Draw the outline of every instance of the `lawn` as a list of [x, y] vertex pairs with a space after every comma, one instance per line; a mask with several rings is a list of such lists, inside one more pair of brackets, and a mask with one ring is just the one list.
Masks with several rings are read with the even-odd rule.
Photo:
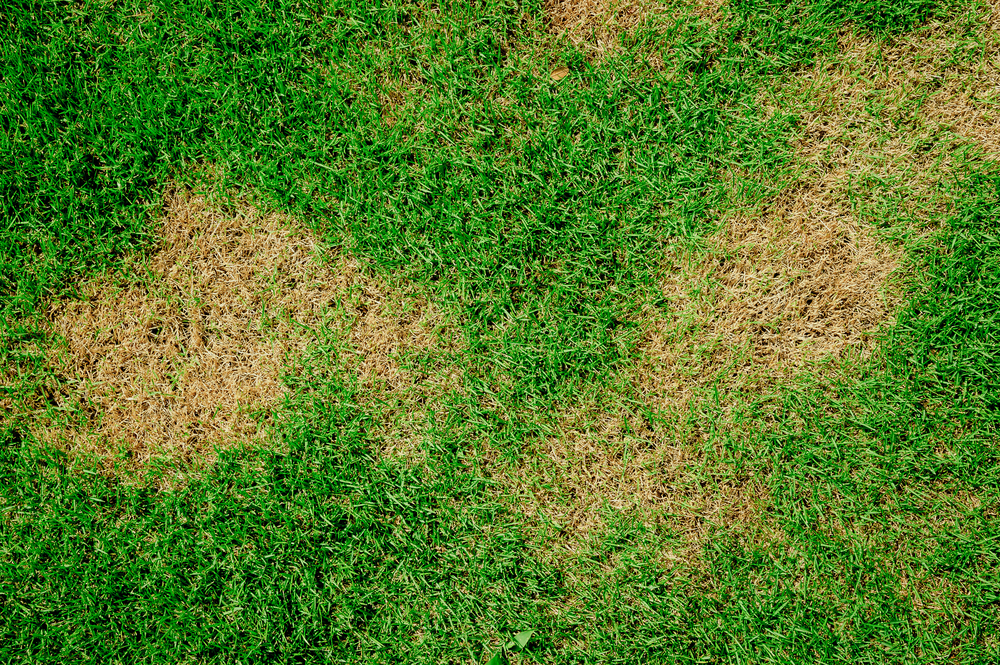
[[0, 661], [77, 663], [998, 663], [1000, 655], [1000, 4], [975, 0], [563, 0], [176, 2], [12, 0], [0, 12]]

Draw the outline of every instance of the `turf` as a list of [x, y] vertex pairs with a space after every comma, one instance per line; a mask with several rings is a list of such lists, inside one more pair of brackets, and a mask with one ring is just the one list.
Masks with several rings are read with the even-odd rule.
[[[864, 154], [840, 203], [905, 266], [893, 288], [900, 302], [866, 353], [795, 367], [775, 381], [735, 382], [696, 359], [717, 353], [719, 338], [684, 355], [689, 399], [651, 401], [639, 379], [664, 361], [650, 354], [650, 323], [680, 316], [662, 286], [678, 252], [707, 257], [735, 211], [760, 209], [814, 176], [796, 148], [811, 132], [799, 80], [855, 39], [870, 40], [877, 52], [946, 35], [954, 63], [974, 73], [992, 61], [982, 26], [993, 7], [923, 1], [730, 2], [711, 17], [683, 2], [653, 10], [601, 48], [551, 32], [550, 7], [535, 3], [353, 3], [10, 3], [0, 18], [0, 193], [1, 406], [0, 432], [0, 656], [8, 662], [756, 662], [986, 663], [1000, 660], [997, 427], [1000, 401], [1000, 167], [989, 151], [959, 148], [958, 130], [920, 127], [923, 104], [935, 91], [917, 85], [901, 103], [872, 90], [846, 123], [846, 150]], [[434, 306], [438, 344], [375, 350], [383, 336], [358, 337], [374, 300], [345, 293], [329, 305], [342, 324], [315, 325], [308, 350], [285, 367], [283, 400], [267, 415], [269, 444], [222, 449], [212, 465], [174, 458], [163, 467], [122, 468], [38, 436], [38, 423], [89, 423], [66, 372], [50, 356], [65, 340], [53, 332], [50, 313], [103, 282], [143, 284], [163, 277], [134, 270], [159, 247], [165, 190], [210, 191], [222, 215], [250, 199], [297, 219], [326, 247], [399, 296], [378, 315], [397, 321]], [[364, 359], [379, 352], [391, 360], [397, 383], [372, 378]], [[700, 321], [683, 321], [670, 334], [696, 337]], [[758, 336], [781, 324], [763, 320]]]

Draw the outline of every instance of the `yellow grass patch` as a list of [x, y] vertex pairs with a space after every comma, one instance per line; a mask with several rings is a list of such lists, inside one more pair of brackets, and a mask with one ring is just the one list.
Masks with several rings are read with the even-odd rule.
[[[987, 28], [979, 36], [980, 52], [968, 51], [970, 41], [954, 26], [932, 26], [888, 44], [844, 32], [838, 53], [821, 57], [814, 66], [771, 90], [761, 104], [798, 112], [803, 132], [797, 146], [800, 172], [792, 186], [753, 209], [737, 209], [726, 217], [719, 232], [700, 248], [679, 248], [666, 264], [662, 287], [672, 304], [673, 316], [652, 327], [641, 384], [644, 393], [656, 394], [662, 406], [685, 404], [694, 392], [710, 384], [730, 389], [783, 380], [818, 361], [866, 354], [872, 350], [872, 333], [888, 324], [901, 299], [893, 275], [900, 277], [901, 249], [878, 238], [868, 221], [859, 221], [851, 193], [865, 192], [866, 182], [885, 182], [907, 194], [903, 203], [918, 220], [942, 207], [934, 184], [952, 168], [955, 151], [965, 144], [995, 158], [1000, 126], [993, 110], [999, 101], [1000, 34]], [[861, 207], [871, 203], [862, 193]]]
[[1000, 159], [1000, 2], [991, 0], [979, 22], [980, 28], [975, 41], [959, 40], [947, 30], [936, 26], [904, 40], [883, 52], [883, 61], [874, 82], [881, 88], [900, 87], [899, 79], [907, 80], [925, 97], [916, 115], [930, 129], [942, 129], [953, 132], [962, 140], [970, 142], [982, 150], [984, 156], [990, 159]]
[[[554, 547], [569, 554], [585, 548], [588, 540], [605, 532], [605, 511], [635, 516], [648, 522], [664, 521], [687, 545], [676, 553], [677, 557], [689, 555], [713, 528], [753, 523], [768, 500], [768, 490], [757, 480], [735, 478], [712, 480], [705, 476], [705, 434], [679, 422], [675, 427], [649, 423], [627, 410], [593, 402], [560, 415], [555, 432], [532, 445], [523, 464], [501, 475], [503, 500], [511, 502], [527, 514], [540, 516]], [[609, 401], [617, 401], [618, 396], [606, 395]]]
[[[182, 189], [167, 195], [160, 244], [150, 257], [134, 261], [127, 279], [102, 277], [81, 285], [82, 300], [55, 302], [47, 313], [53, 331], [66, 341], [51, 360], [70, 381], [66, 402], [82, 404], [90, 415], [87, 428], [69, 428], [42, 422], [35, 434], [78, 452], [88, 452], [106, 460], [106, 471], [116, 466], [133, 471], [154, 463], [210, 463], [217, 448], [267, 443], [269, 414], [285, 392], [280, 373], [289, 360], [306, 350], [320, 325], [339, 329], [363, 390], [404, 403], [416, 382], [398, 362], [410, 350], [431, 347], [442, 317], [425, 302], [393, 290], [364, 271], [348, 256], [324, 259], [324, 248], [308, 233], [280, 214], [264, 214], [248, 203], [228, 211]], [[389, 443], [399, 448], [398, 436]]]
[[839, 169], [859, 184], [869, 177], [897, 182], [915, 202], [910, 208], [921, 217], [939, 208], [931, 194], [934, 182], [954, 164], [955, 154], [964, 148], [971, 148], [987, 159], [1000, 159], [1000, 33], [998, 4], [993, 4], [988, 14], [982, 15], [978, 32], [971, 36], [952, 25], [933, 25], [888, 44], [845, 32], [840, 39], [840, 52], [823, 58], [810, 70], [775, 91], [787, 109], [788, 100], [799, 102], [804, 130], [800, 146], [805, 161], [816, 168]]
[[[853, 199], [871, 181], [888, 183], [906, 193], [904, 204], [916, 220], [925, 220], [944, 204], [934, 184], [953, 167], [958, 148], [971, 147], [987, 158], [997, 158], [1000, 49], [997, 3], [972, 41], [956, 26], [931, 26], [888, 43], [843, 32], [839, 50], [767, 91], [761, 105], [799, 114], [802, 133], [796, 147], [797, 174], [778, 194], [752, 205], [737, 205], [721, 220], [720, 231], [693, 246], [677, 246], [663, 262], [661, 289], [670, 302], [668, 317], [650, 314], [643, 355], [630, 374], [632, 390], [606, 392], [570, 405], [554, 420], [554, 433], [530, 445], [523, 464], [497, 472], [501, 494], [549, 527], [554, 551], [576, 550], [604, 526], [603, 509], [610, 508], [652, 523], [662, 520], [688, 544], [677, 556], [694, 561], [706, 530], [719, 527], [757, 539], [781, 539], [767, 524], [768, 493], [758, 479], [733, 477], [731, 470], [709, 468], [716, 453], [706, 430], [736, 431], [729, 407], [749, 392], [760, 394], [805, 372], [843, 371], [875, 351], [873, 332], [891, 324], [906, 279], [901, 248], [878, 234], [861, 214], [870, 201]], [[637, 416], [646, 408], [667, 417], [654, 425]]]
[[353, 286], [344, 301], [344, 314], [338, 324], [349, 351], [347, 366], [357, 382], [360, 393], [370, 406], [370, 413], [375, 416], [374, 429], [369, 434], [383, 455], [401, 457], [415, 462], [423, 458], [419, 448], [430, 411], [439, 409], [445, 396], [461, 388], [461, 372], [454, 360], [463, 350], [461, 334], [442, 310], [422, 293], [411, 293], [376, 279], [361, 270], [355, 261], [346, 261], [339, 264], [342, 278]]
[[827, 173], [783, 192], [757, 210], [735, 213], [703, 249], [678, 249], [661, 286], [671, 302], [672, 316], [657, 321], [651, 330], [641, 386], [663, 406], [683, 404], [697, 391], [713, 384], [732, 390], [783, 379], [819, 360], [841, 357], [849, 349], [863, 354], [871, 350], [873, 333], [888, 322], [900, 297], [889, 283], [900, 262], [900, 250], [879, 241], [871, 231], [852, 217], [838, 197], [838, 173]]
[[[856, 358], [872, 352], [872, 334], [889, 321], [900, 297], [889, 281], [899, 265], [900, 250], [879, 240], [865, 225], [852, 218], [839, 201], [838, 174], [815, 174], [817, 179], [789, 189], [756, 209], [735, 213], [702, 248], [678, 248], [668, 263], [661, 286], [672, 304], [669, 318], [650, 315], [647, 342], [631, 374], [633, 388], [622, 395], [614, 391], [569, 407], [557, 417], [554, 433], [531, 447], [522, 465], [498, 473], [506, 498], [546, 523], [555, 551], [573, 552], [584, 548], [592, 535], [603, 532], [606, 509], [628, 513], [650, 524], [663, 521], [685, 544], [671, 555], [698, 566], [701, 545], [715, 528], [770, 542], [783, 536], [767, 524], [768, 490], [759, 479], [735, 477], [725, 467], [706, 471], [715, 450], [706, 430], [735, 431], [727, 410], [748, 391], [759, 392], [787, 380], [825, 360]], [[654, 424], [639, 416], [644, 408], [665, 418]], [[720, 413], [705, 405], [718, 388]]]
[[616, 51], [622, 34], [636, 29], [649, 20], [664, 16], [677, 17], [690, 14], [711, 20], [719, 20], [724, 0], [702, 0], [694, 2], [659, 2], [651, 0], [545, 0], [544, 7], [550, 33], [558, 37], [564, 36], [590, 56], [599, 59]]

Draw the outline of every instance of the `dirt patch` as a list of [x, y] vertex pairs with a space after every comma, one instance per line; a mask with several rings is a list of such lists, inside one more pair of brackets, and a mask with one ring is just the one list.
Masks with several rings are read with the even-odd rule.
[[[135, 262], [127, 278], [97, 279], [81, 286], [82, 300], [56, 302], [47, 313], [53, 331], [66, 342], [51, 361], [68, 380], [64, 403], [79, 406], [88, 417], [86, 427], [43, 426], [35, 433], [79, 453], [90, 453], [104, 460], [105, 471], [134, 471], [156, 464], [209, 464], [218, 448], [267, 442], [270, 413], [284, 394], [283, 367], [316, 339], [319, 327], [340, 328], [361, 384], [383, 395], [398, 395], [414, 381], [398, 363], [408, 349], [431, 346], [428, 321], [441, 319], [426, 303], [389, 289], [347, 256], [330, 258], [322, 244], [283, 215], [262, 213], [247, 202], [228, 210], [184, 189], [166, 195], [160, 246], [150, 257]], [[408, 309], [405, 318], [397, 311], [404, 301]]]

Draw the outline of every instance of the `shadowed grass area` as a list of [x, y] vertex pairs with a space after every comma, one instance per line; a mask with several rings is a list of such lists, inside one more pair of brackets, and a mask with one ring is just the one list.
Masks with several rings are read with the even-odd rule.
[[[0, 655], [12, 662], [761, 662], [986, 663], [998, 659], [997, 432], [1000, 271], [1000, 176], [990, 142], [995, 7], [924, 2], [733, 2], [707, 10], [682, 3], [627, 17], [613, 4], [579, 12], [571, 3], [17, 3], [1, 15], [0, 297], [4, 314], [0, 337]], [[207, 168], [221, 193], [210, 214], [243, 233], [241, 193], [302, 222], [327, 251], [331, 275], [307, 338], [282, 371], [282, 402], [268, 411], [274, 441], [220, 451], [211, 465], [175, 460], [138, 480], [107, 473], [102, 461], [38, 439], [32, 428], [46, 418], [87, 429], [102, 416], [62, 399], [78, 377], [51, 364], [53, 311], [102, 306], [101, 290], [169, 280], [130, 272], [163, 241], [163, 193], [170, 183], [200, 187]], [[209, 368], [214, 314], [204, 313], [195, 363]], [[198, 246], [202, 264], [219, 257], [195, 230], [170, 247]], [[108, 340], [131, 327], [97, 324]], [[526, 648], [507, 640], [530, 629]]]

